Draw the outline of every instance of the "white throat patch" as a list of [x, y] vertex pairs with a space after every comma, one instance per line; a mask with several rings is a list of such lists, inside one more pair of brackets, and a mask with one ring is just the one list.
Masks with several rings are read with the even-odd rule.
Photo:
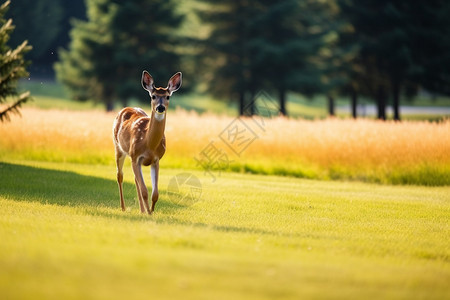
[[154, 115], [157, 121], [162, 121], [164, 119], [165, 115], [165, 113], [159, 114], [161, 113], [154, 112]]

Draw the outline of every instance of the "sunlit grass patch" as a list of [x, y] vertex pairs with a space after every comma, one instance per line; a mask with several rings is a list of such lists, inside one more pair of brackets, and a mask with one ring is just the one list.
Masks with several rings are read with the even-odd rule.
[[283, 177], [224, 173], [214, 183], [200, 171], [194, 171], [204, 184], [201, 200], [190, 206], [173, 205], [166, 193], [169, 180], [184, 169], [161, 169], [160, 198], [153, 216], [139, 214], [131, 170], [125, 171], [125, 196], [129, 210], [125, 212], [120, 211], [114, 166], [21, 161], [0, 164], [0, 237], [0, 294], [7, 298], [23, 298], [72, 299], [79, 298], [104, 299], [141, 298], [149, 293], [161, 299], [230, 299], [234, 299], [363, 298], [443, 299], [450, 297], [447, 285], [450, 276], [448, 243], [450, 206], [447, 187], [420, 187], [386, 186], [372, 184], [316, 181]]

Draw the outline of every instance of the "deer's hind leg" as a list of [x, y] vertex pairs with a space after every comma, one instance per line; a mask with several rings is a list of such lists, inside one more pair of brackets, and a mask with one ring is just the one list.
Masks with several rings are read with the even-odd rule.
[[143, 213], [147, 212], [150, 213], [150, 211], [148, 205], [148, 191], [143, 178], [142, 172], [142, 168], [140, 162], [132, 161], [132, 166], [135, 177], [136, 188], [137, 190], [141, 212]]

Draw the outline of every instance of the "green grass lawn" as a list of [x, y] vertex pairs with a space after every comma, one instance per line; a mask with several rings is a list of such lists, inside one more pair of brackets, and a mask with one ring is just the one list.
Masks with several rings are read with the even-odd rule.
[[[448, 187], [391, 186], [349, 182], [326, 182], [282, 177], [227, 173], [222, 172], [215, 182], [201, 171], [192, 171], [202, 181], [202, 195], [198, 202], [177, 204], [166, 192], [169, 181], [177, 174], [187, 170], [161, 168], [160, 185], [161, 194], [154, 215], [140, 215], [131, 169], [125, 169], [125, 194], [128, 211], [120, 212], [114, 167], [107, 166], [18, 161], [0, 162], [0, 296], [4, 299], [129, 299], [142, 297], [160, 299], [352, 299], [449, 299], [450, 265], [450, 191]], [[145, 178], [149, 184], [149, 171], [146, 167]]]

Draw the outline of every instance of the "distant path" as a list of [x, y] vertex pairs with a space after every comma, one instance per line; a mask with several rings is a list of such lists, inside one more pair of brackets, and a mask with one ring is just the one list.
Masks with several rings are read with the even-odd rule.
[[[431, 106], [429, 107], [407, 106], [400, 106], [400, 114], [403, 115], [450, 115], [450, 107], [435, 107]], [[365, 115], [375, 115], [377, 112], [375, 105], [358, 105], [358, 115], [364, 116]], [[336, 108], [340, 112], [347, 112], [351, 111], [350, 106], [346, 107], [340, 107]], [[387, 114], [393, 114], [393, 110], [391, 106], [388, 106], [386, 110]]]

